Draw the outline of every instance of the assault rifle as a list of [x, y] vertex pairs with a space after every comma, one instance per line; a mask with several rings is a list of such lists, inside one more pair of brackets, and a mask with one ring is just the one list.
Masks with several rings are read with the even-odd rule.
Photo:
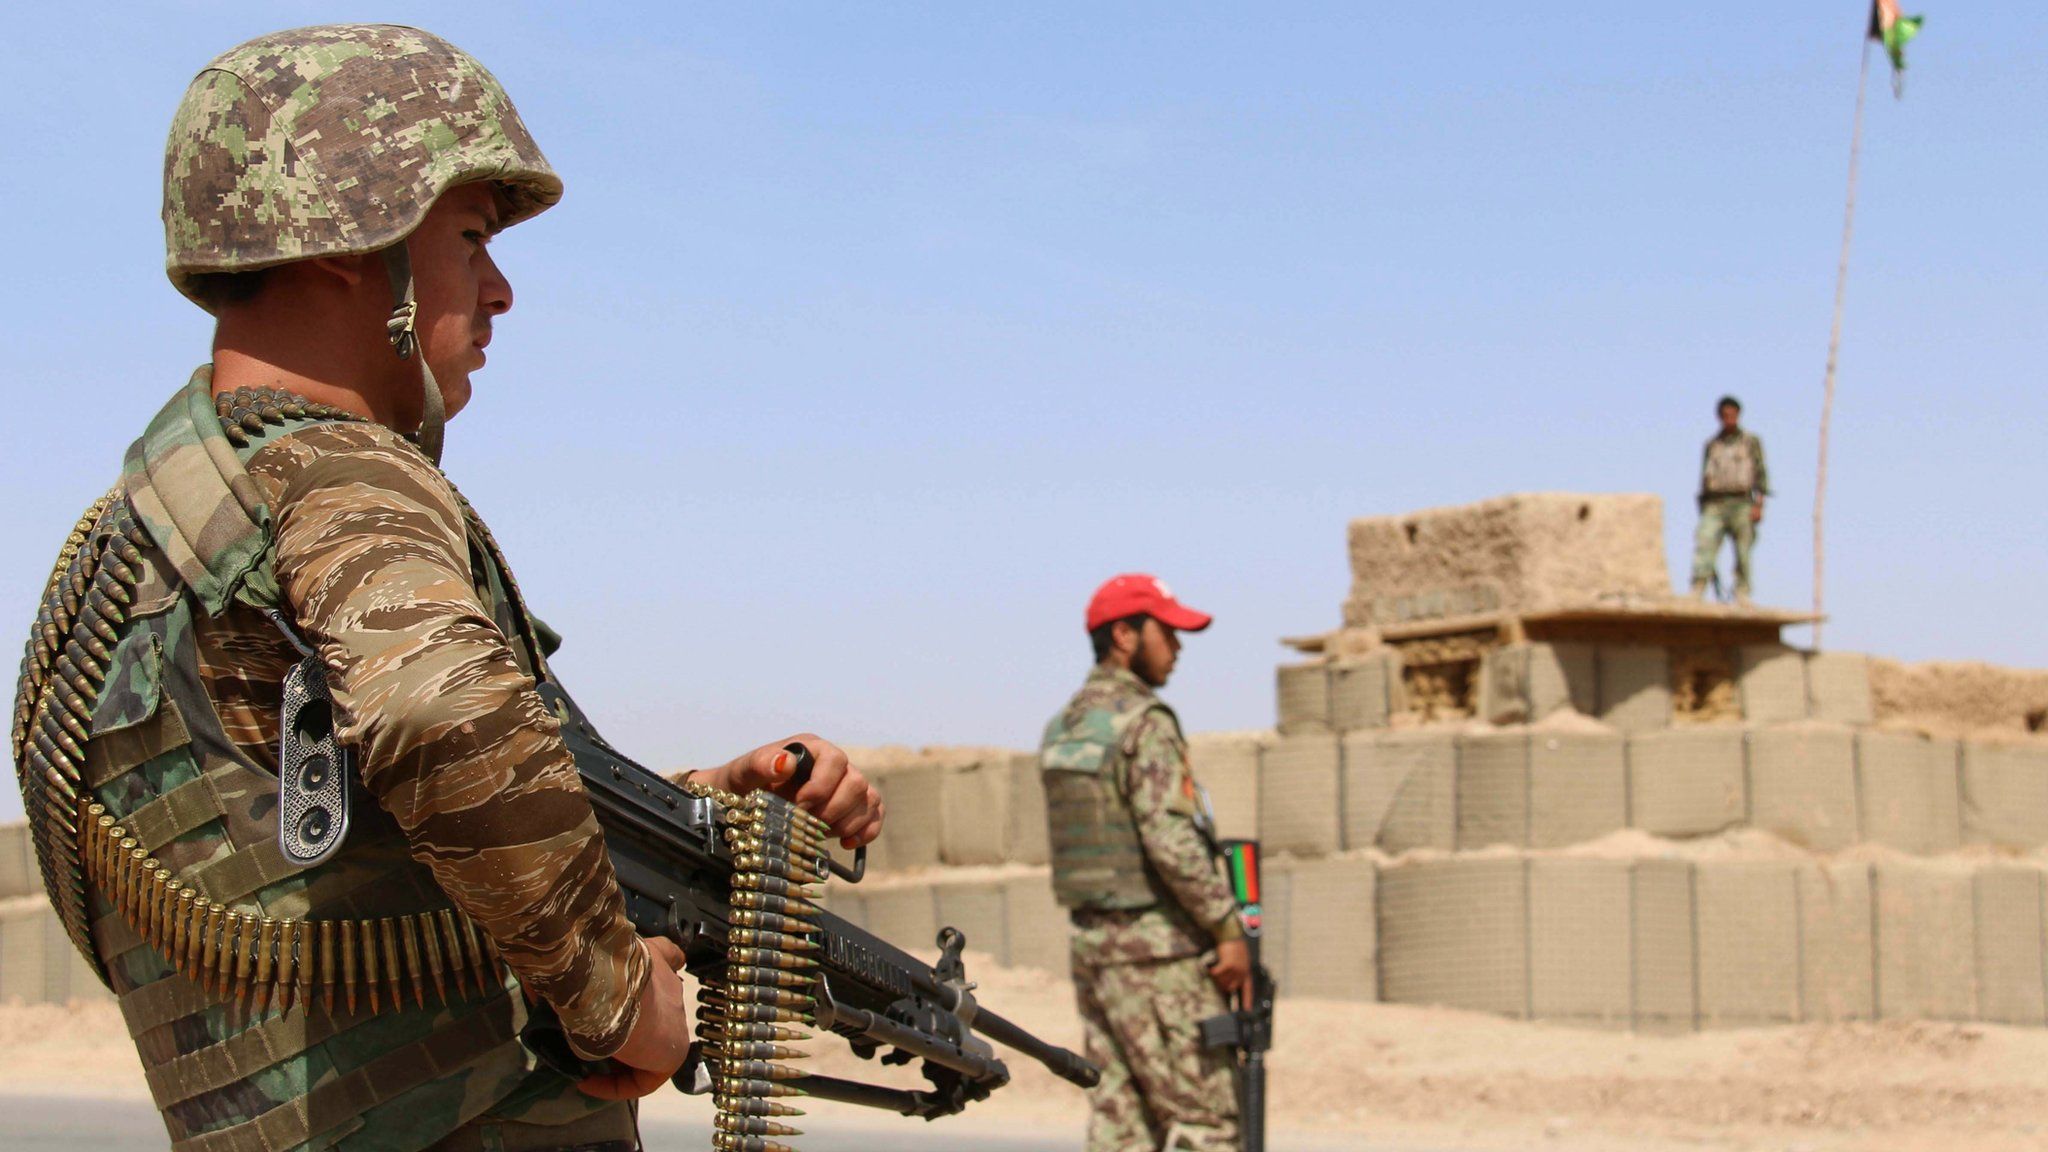
[[1219, 841], [1216, 846], [1234, 887], [1250, 955], [1252, 972], [1249, 1006], [1239, 999], [1229, 1012], [1203, 1020], [1200, 1025], [1204, 1047], [1233, 1049], [1236, 1067], [1243, 1152], [1265, 1152], [1266, 1075], [1265, 1054], [1271, 1047], [1276, 984], [1261, 958], [1262, 922], [1259, 843], [1253, 840], [1232, 839]]
[[[601, 827], [630, 919], [641, 934], [673, 939], [685, 953], [687, 969], [707, 990], [699, 1021], [699, 1043], [674, 1081], [685, 1093], [716, 1095], [719, 1150], [769, 1152], [786, 1147], [762, 1138], [799, 1134], [769, 1119], [795, 1113], [774, 1098], [804, 1095], [929, 1119], [959, 1112], [1009, 1082], [1010, 1071], [988, 1042], [993, 1040], [1029, 1057], [1071, 1083], [1091, 1088], [1100, 1077], [1096, 1067], [977, 1004], [962, 961], [965, 935], [950, 927], [938, 934], [941, 958], [935, 967], [819, 908], [802, 895], [804, 885], [831, 873], [856, 883], [865, 871], [864, 847], [850, 867], [832, 858], [820, 825], [786, 801], [763, 792], [743, 799], [672, 783], [628, 759], [606, 743], [559, 685], [544, 680], [537, 689], [557, 716]], [[920, 1061], [929, 1089], [911, 1090], [799, 1072], [780, 1062], [797, 1054], [780, 1042], [802, 1038], [804, 1026], [837, 1032], [861, 1056], [894, 1065]], [[569, 1072], [590, 1072], [570, 1053], [558, 1025], [543, 1010], [523, 1038], [543, 1059]], [[808, 771], [808, 751], [793, 744], [801, 772]]]

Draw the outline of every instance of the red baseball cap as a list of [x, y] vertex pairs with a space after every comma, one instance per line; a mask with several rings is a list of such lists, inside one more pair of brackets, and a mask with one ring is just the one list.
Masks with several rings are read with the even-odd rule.
[[1125, 574], [1111, 578], [1096, 591], [1087, 608], [1087, 630], [1091, 632], [1104, 624], [1142, 613], [1148, 615], [1177, 630], [1194, 632], [1204, 630], [1212, 621], [1212, 616], [1194, 610], [1179, 602], [1164, 583], [1147, 574]]

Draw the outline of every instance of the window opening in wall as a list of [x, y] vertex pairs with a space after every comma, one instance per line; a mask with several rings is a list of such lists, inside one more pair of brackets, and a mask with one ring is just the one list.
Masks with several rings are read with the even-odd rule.
[[1407, 711], [1422, 721], [1465, 719], [1476, 714], [1480, 664], [1484, 652], [1500, 644], [1498, 629], [1488, 628], [1394, 642], [1402, 661], [1402, 677]]
[[1735, 678], [1735, 655], [1732, 649], [1717, 647], [1673, 647], [1671, 651], [1673, 723], [1694, 724], [1740, 721], [1741, 716]]

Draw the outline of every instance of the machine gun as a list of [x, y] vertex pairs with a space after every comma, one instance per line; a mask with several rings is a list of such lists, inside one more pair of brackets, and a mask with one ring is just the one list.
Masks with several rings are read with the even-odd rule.
[[1243, 1152], [1264, 1152], [1266, 1093], [1265, 1053], [1271, 1048], [1276, 983], [1261, 959], [1262, 920], [1259, 843], [1253, 840], [1231, 839], [1217, 842], [1218, 852], [1229, 873], [1239, 907], [1251, 959], [1252, 975], [1249, 1006], [1240, 999], [1231, 1011], [1201, 1021], [1200, 1028], [1204, 1047], [1233, 1049], [1235, 1055]]
[[[687, 969], [702, 985], [697, 1042], [674, 1083], [687, 1094], [712, 1093], [717, 1110], [715, 1146], [721, 1152], [784, 1152], [778, 1138], [801, 1134], [778, 1120], [799, 1114], [779, 1099], [804, 1095], [931, 1119], [959, 1112], [1009, 1082], [1010, 1074], [990, 1039], [1030, 1057], [1070, 1083], [1092, 1088], [1100, 1070], [976, 1003], [961, 960], [966, 937], [951, 927], [938, 934], [941, 959], [933, 966], [817, 907], [811, 886], [831, 874], [856, 883], [865, 871], [865, 847], [850, 867], [832, 858], [823, 823], [765, 790], [742, 798], [697, 785], [676, 785], [628, 759], [606, 743], [560, 686], [544, 679], [537, 689], [558, 717], [606, 841], [630, 919], [642, 935], [667, 936], [684, 951]], [[802, 1073], [785, 1062], [801, 1054], [789, 1046], [814, 1028], [838, 1033], [858, 1055], [894, 1065], [920, 1060], [929, 1089], [912, 1090]], [[522, 1038], [542, 1059], [573, 1074], [593, 1071], [570, 1053], [558, 1022], [542, 1007]], [[809, 770], [809, 751], [792, 744], [799, 776]]]

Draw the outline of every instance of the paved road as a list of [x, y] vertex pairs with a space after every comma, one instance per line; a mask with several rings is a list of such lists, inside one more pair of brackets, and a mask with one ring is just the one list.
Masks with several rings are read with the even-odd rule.
[[[166, 1143], [164, 1130], [154, 1109], [144, 1102], [0, 1095], [0, 1146], [11, 1152], [161, 1152]], [[900, 1125], [831, 1128], [819, 1123], [797, 1142], [803, 1152], [1074, 1152], [1079, 1142], [1063, 1132], [1056, 1137], [1019, 1138], [989, 1137], [978, 1131], [964, 1140], [965, 1129], [949, 1129], [944, 1121], [929, 1125], [906, 1120]], [[647, 1147], [655, 1152], [693, 1152], [711, 1147], [708, 1126], [661, 1117], [648, 1119], [642, 1126]], [[1450, 1149], [1399, 1148], [1350, 1139], [1325, 1137], [1289, 1139], [1280, 1135], [1269, 1141], [1273, 1152], [1456, 1152]]]

